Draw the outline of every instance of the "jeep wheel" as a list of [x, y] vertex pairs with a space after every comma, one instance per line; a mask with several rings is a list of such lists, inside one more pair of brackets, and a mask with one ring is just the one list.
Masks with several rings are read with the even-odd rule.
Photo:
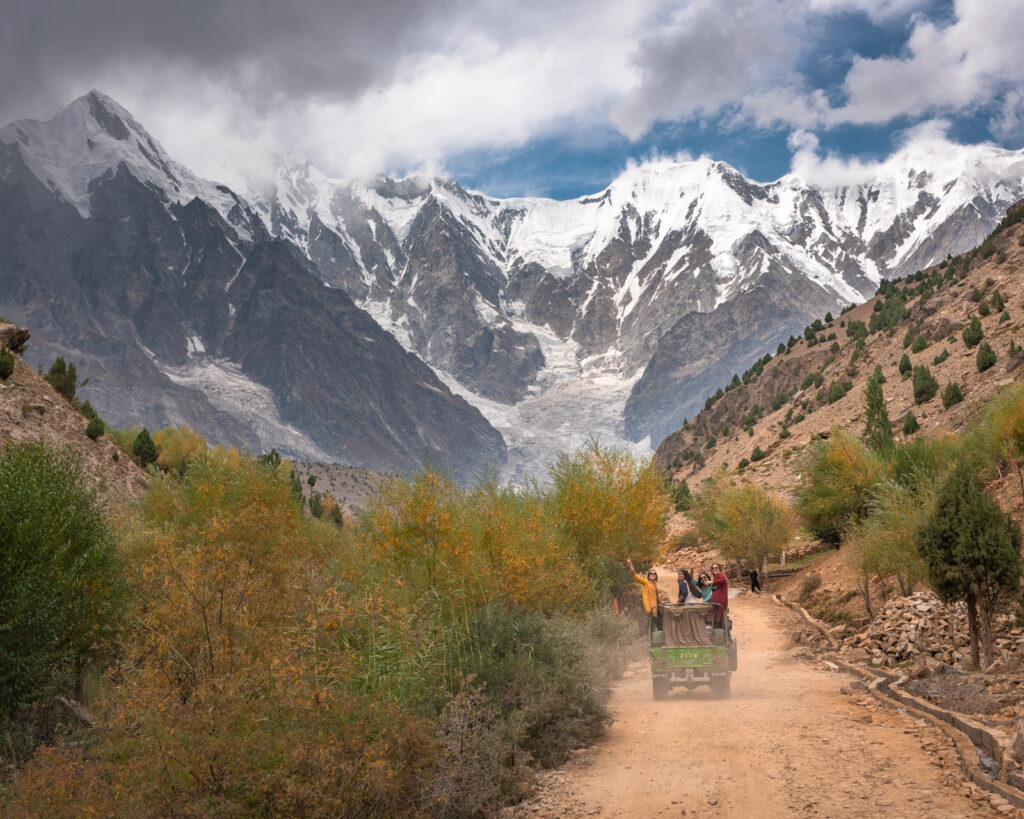
[[727, 676], [721, 677], [712, 677], [711, 684], [712, 693], [714, 697], [723, 699], [728, 697], [730, 693], [730, 687], [731, 677]]
[[664, 700], [668, 695], [670, 686], [669, 685], [669, 680], [665, 678], [658, 678], [656, 677], [652, 679], [653, 685], [653, 698], [656, 700]]

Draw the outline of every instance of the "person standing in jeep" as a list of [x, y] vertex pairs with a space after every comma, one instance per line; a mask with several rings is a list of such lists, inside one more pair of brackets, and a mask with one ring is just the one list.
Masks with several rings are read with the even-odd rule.
[[630, 571], [641, 586], [641, 596], [645, 610], [651, 617], [657, 630], [661, 630], [662, 623], [657, 584], [657, 573], [653, 567], [648, 570], [646, 578], [636, 572], [631, 560], [627, 557], [626, 562]]

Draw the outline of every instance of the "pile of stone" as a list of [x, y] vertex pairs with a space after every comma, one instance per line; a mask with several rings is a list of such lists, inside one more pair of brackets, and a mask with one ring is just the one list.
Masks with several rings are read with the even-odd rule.
[[[941, 663], [960, 668], [970, 660], [969, 636], [966, 607], [963, 603], [945, 605], [930, 592], [918, 592], [907, 597], [890, 600], [876, 616], [866, 629], [858, 633], [843, 633], [845, 629], [838, 629], [834, 636], [841, 641], [840, 653], [845, 659], [877, 666], [891, 666], [917, 661], [931, 668]], [[994, 648], [997, 663], [1007, 652], [1024, 650], [1024, 629], [1013, 628], [1005, 617], [999, 617], [994, 625]]]

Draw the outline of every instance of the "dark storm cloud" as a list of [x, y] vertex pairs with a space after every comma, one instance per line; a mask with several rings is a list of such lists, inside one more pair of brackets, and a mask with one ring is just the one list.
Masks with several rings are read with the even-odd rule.
[[68, 89], [84, 89], [94, 84], [92, 77], [170, 65], [234, 88], [256, 106], [279, 95], [345, 98], [386, 79], [396, 55], [430, 36], [464, 0], [309, 0], [292, 4], [271, 0], [172, 0], [168, 2], [139, 2], [135, 0], [18, 0], [6, 4], [0, 23], [0, 74], [3, 84], [0, 107], [0, 122], [31, 113], [44, 114], [67, 102]]

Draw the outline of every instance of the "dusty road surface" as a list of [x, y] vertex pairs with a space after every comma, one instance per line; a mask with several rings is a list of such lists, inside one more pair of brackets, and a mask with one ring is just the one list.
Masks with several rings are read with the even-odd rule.
[[733, 675], [730, 699], [713, 700], [708, 689], [674, 688], [666, 701], [654, 702], [646, 662], [637, 662], [615, 690], [610, 705], [614, 720], [606, 738], [594, 748], [579, 753], [570, 765], [544, 776], [533, 799], [506, 811], [506, 816], [707, 817], [967, 817], [1000, 815], [992, 807], [966, 796], [963, 783], [955, 772], [953, 745], [940, 731], [912, 717], [879, 705], [863, 690], [850, 690], [852, 678], [795, 656], [790, 634], [800, 628], [796, 615], [767, 598], [744, 594], [731, 602], [735, 632], [740, 641], [739, 670]]

